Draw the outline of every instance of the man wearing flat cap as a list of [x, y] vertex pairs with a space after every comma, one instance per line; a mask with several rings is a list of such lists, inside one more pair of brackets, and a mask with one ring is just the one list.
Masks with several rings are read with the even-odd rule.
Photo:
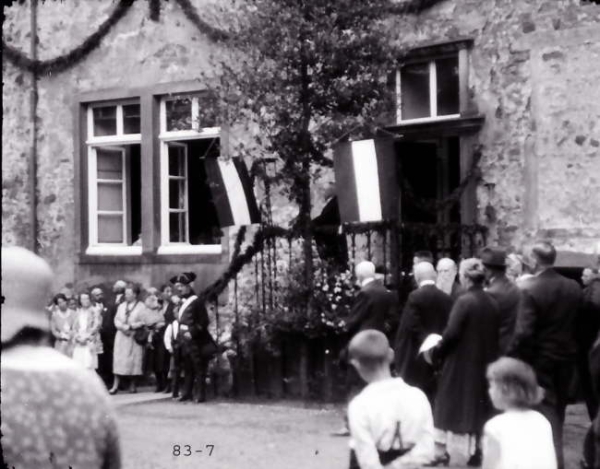
[[[216, 349], [213, 339], [208, 330], [209, 322], [209, 317], [203, 302], [195, 293], [192, 288], [192, 284], [197, 276], [192, 272], [186, 272], [169, 279], [178, 292], [181, 300], [178, 316], [179, 327], [176, 339], [176, 346], [180, 355], [181, 363], [185, 373], [183, 394], [179, 397], [179, 401], [186, 401], [195, 398], [196, 402], [204, 402], [206, 398], [206, 384], [207, 364]], [[177, 379], [173, 387], [178, 388]], [[178, 390], [174, 389], [174, 395]]]
[[481, 253], [481, 259], [484, 269], [487, 285], [486, 292], [497, 302], [500, 314], [499, 344], [500, 354], [504, 354], [513, 335], [515, 327], [518, 307], [520, 298], [520, 289], [510, 281], [506, 275], [507, 264], [506, 263], [507, 254], [504, 250], [498, 247], [485, 247]]

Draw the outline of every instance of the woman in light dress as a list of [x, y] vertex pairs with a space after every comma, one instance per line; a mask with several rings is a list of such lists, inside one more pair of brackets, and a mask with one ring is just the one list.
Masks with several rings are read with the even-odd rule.
[[68, 302], [66, 296], [60, 292], [54, 297], [53, 301], [54, 307], [52, 308], [51, 319], [51, 331], [55, 340], [54, 344], [54, 348], [65, 355], [71, 357], [73, 349], [72, 345], [72, 336], [74, 315], [71, 310], [68, 309]]
[[145, 306], [138, 298], [141, 289], [136, 285], [128, 285], [124, 293], [125, 301], [119, 305], [114, 321], [117, 331], [115, 339], [113, 355], [113, 362], [114, 384], [109, 394], [117, 394], [122, 377], [128, 378], [130, 382], [130, 392], [134, 393], [137, 392], [136, 381], [137, 377], [143, 375], [143, 363], [144, 347], [136, 343], [134, 336], [136, 330], [144, 327], [143, 319]]
[[92, 369], [96, 369], [98, 365], [97, 352], [97, 342], [101, 323], [98, 310], [92, 305], [89, 293], [82, 293], [78, 295], [79, 304], [79, 308], [73, 320], [73, 359], [79, 363], [85, 368]]

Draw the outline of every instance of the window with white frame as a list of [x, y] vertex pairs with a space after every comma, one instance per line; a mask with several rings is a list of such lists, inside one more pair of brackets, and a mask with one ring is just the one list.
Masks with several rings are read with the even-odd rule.
[[220, 156], [220, 130], [214, 111], [214, 102], [205, 95], [165, 96], [160, 103], [160, 113], [161, 197], [161, 245], [158, 250], [158, 254], [197, 253], [221, 253], [221, 232], [204, 164], [205, 158], [216, 158]]
[[405, 63], [401, 66], [396, 75], [397, 119], [398, 123], [403, 122], [418, 122], [456, 118], [460, 116], [459, 52], [432, 59], [422, 59]]
[[140, 104], [136, 100], [116, 103], [106, 103], [90, 105], [87, 109], [87, 144], [88, 172], [87, 178], [88, 196], [88, 254], [141, 254], [141, 155]]

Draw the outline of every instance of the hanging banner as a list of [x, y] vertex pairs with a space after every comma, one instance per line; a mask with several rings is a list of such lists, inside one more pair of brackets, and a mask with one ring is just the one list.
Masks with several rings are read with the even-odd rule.
[[225, 160], [218, 158], [205, 158], [205, 165], [207, 178], [221, 227], [248, 225], [260, 222], [260, 214], [252, 187], [252, 183], [245, 163], [239, 158], [232, 158]]
[[342, 223], [351, 222], [370, 222], [394, 219], [398, 218], [399, 185], [397, 180], [396, 167], [396, 158], [393, 139], [371, 139], [365, 140], [339, 143], [334, 150], [334, 167], [336, 183], [336, 191]]

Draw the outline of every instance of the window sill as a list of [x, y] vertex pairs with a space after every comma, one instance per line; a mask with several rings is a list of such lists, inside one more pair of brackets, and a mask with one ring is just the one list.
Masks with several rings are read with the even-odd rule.
[[94, 256], [142, 256], [142, 246], [91, 246], [86, 249], [85, 255]]
[[223, 252], [223, 248], [221, 244], [217, 244], [213, 245], [174, 245], [160, 246], [157, 251], [157, 255], [193, 255], [197, 254], [204, 255], [221, 255]]
[[405, 121], [399, 124], [385, 127], [386, 133], [394, 133], [404, 137], [419, 137], [423, 136], [428, 137], [434, 136], [471, 134], [480, 130], [484, 123], [484, 116], [480, 115], [470, 115], [468, 116], [462, 116], [450, 119], [440, 120], [432, 120], [427, 122], [413, 123], [409, 123]]
[[432, 123], [442, 121], [452, 120], [460, 118], [460, 114], [453, 114], [449, 115], [440, 116], [432, 117], [416, 118], [414, 119], [398, 120], [397, 125], [407, 125], [423, 123]]

